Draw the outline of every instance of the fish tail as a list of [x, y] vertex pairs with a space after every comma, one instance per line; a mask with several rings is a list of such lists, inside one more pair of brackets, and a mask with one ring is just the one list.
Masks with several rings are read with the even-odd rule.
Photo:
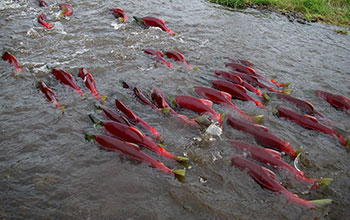
[[94, 124], [102, 126], [102, 123], [98, 118], [91, 114], [89, 114], [89, 117], [90, 119]]
[[93, 135], [85, 134], [85, 138], [88, 142], [89, 141], [95, 140], [95, 136]]
[[290, 85], [292, 83], [290, 82], [282, 83], [278, 83], [274, 80], [271, 80], [269, 81], [278, 87], [286, 87]]
[[175, 170], [171, 170], [173, 174], [174, 173], [175, 176], [178, 176], [183, 178], [185, 175], [185, 169], [179, 169]]
[[350, 150], [350, 138], [345, 138], [345, 145], [344, 145], [347, 151], [349, 152]]
[[333, 180], [333, 178], [322, 178], [324, 177], [317, 179], [314, 184], [315, 188], [320, 188], [322, 189], [327, 187]]
[[189, 158], [181, 156], [173, 156], [173, 157], [177, 162], [182, 163], [186, 162], [190, 159]]
[[321, 199], [317, 200], [312, 200], [308, 201], [311, 202], [314, 206], [316, 208], [320, 208], [326, 205], [327, 205], [331, 204], [333, 200], [331, 199]]

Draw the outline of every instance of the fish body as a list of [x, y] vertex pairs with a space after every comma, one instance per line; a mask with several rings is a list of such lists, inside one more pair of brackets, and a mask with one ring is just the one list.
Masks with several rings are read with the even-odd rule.
[[113, 14], [116, 18], [122, 18], [122, 22], [125, 23], [128, 19], [128, 18], [124, 11], [122, 10], [124, 9], [119, 8], [115, 8], [113, 9], [109, 9]]
[[162, 113], [162, 111], [149, 100], [142, 92], [139, 88], [135, 87], [133, 89], [134, 94], [136, 97], [142, 104], [147, 105], [159, 113]]
[[120, 115], [117, 113], [112, 109], [106, 106], [105, 106], [100, 105], [95, 107], [99, 110], [102, 110], [109, 120], [115, 121], [128, 126], [131, 126], [131, 124], [124, 116]]
[[44, 20], [46, 20], [46, 15], [42, 13], [38, 16], [38, 23], [45, 27], [47, 29], [52, 29], [53, 25], [52, 25]]
[[135, 124], [138, 124], [148, 131], [155, 140], [159, 140], [160, 139], [160, 135], [157, 130], [150, 125], [145, 121], [132, 112], [129, 108], [126, 107], [124, 103], [117, 99], [115, 99], [115, 105], [117, 108], [118, 109], [126, 115], [129, 120]]
[[315, 205], [311, 202], [303, 199], [294, 194], [287, 190], [287, 189], [277, 182], [275, 174], [270, 170], [255, 163], [249, 160], [243, 158], [237, 155], [231, 154], [231, 164], [242, 170], [246, 170], [249, 174], [257, 183], [263, 187], [268, 189], [274, 192], [277, 192], [281, 194], [286, 197], [288, 201], [295, 203], [299, 205], [310, 209], [315, 208]]
[[275, 94], [277, 98], [285, 100], [293, 104], [303, 112], [309, 115], [317, 115], [323, 118], [325, 117], [320, 113], [314, 109], [314, 107], [310, 102], [296, 98], [292, 96], [281, 93], [272, 93]]
[[83, 93], [76, 83], [74, 81], [71, 74], [68, 73], [62, 70], [57, 69], [53, 68], [52, 69], [52, 73], [56, 78], [59, 81], [64, 84], [65, 84], [70, 87], [74, 89], [74, 91], [78, 93], [79, 95], [83, 96]]
[[215, 112], [212, 108], [212, 104], [213, 104], [210, 100], [204, 99], [200, 99], [195, 97], [183, 95], [176, 95], [174, 96], [176, 104], [179, 108], [184, 108], [190, 110], [199, 114], [205, 114], [209, 116], [220, 124], [222, 119], [220, 114]]
[[48, 7], [48, 5], [45, 0], [38, 0], [38, 3], [40, 7]]
[[101, 147], [102, 148], [109, 151], [117, 151], [122, 153], [128, 157], [132, 159], [138, 160], [138, 161], [146, 163], [151, 166], [151, 167], [156, 168], [166, 173], [174, 173], [173, 171], [157, 160], [156, 160], [140, 150], [140, 149], [137, 145], [119, 140], [113, 137], [101, 134], [96, 134], [92, 136]]
[[134, 16], [134, 19], [139, 23], [145, 26], [146, 27], [157, 27], [166, 32], [172, 35], [176, 35], [170, 29], [165, 26], [165, 22], [161, 19], [149, 16], [141, 18]]
[[161, 51], [147, 48], [145, 50], [144, 48], [144, 53], [145, 53], [153, 57], [156, 61], [165, 65], [169, 67], [169, 68], [173, 68], [173, 66], [169, 63], [171, 62], [166, 61], [163, 56], [163, 53]]
[[296, 123], [300, 125], [305, 128], [322, 132], [322, 133], [329, 134], [337, 138], [343, 146], [347, 147], [348, 143], [347, 143], [346, 139], [333, 129], [319, 123], [316, 118], [313, 117], [309, 115], [303, 115], [290, 110], [281, 106], [277, 108], [279, 117], [283, 117]]
[[230, 73], [225, 71], [217, 70], [212, 71], [217, 75], [222, 77], [226, 80], [232, 82], [232, 83], [241, 85], [247, 89], [248, 90], [252, 92], [253, 92], [259, 96], [263, 96], [262, 95], [259, 90], [260, 89], [257, 89], [253, 86], [247, 82], [242, 79], [241, 77], [236, 74]]
[[178, 113], [172, 109], [166, 101], [163, 94], [161, 90], [157, 88], [153, 88], [152, 91], [152, 99], [155, 103], [158, 108], [164, 110], [162, 111], [171, 115], [179, 121], [184, 124], [188, 125], [192, 127], [199, 127], [198, 123], [194, 120], [189, 118], [186, 116]]
[[311, 178], [306, 177], [302, 171], [299, 171], [285, 162], [281, 159], [281, 153], [271, 149], [258, 147], [247, 143], [242, 141], [230, 140], [231, 145], [237, 150], [241, 152], [247, 152], [249, 156], [255, 160], [275, 168], [280, 170], [284, 170], [291, 174], [295, 179], [299, 180], [312, 185], [312, 187], [316, 188], [320, 185], [319, 184], [318, 180]]
[[240, 72], [244, 73], [248, 75], [259, 76], [256, 72], [255, 70], [248, 66], [246, 66], [242, 64], [232, 62], [230, 63], [226, 63], [225, 66], [237, 71]]
[[261, 104], [260, 101], [255, 100], [250, 96], [246, 93], [246, 89], [242, 85], [236, 84], [223, 80], [212, 80], [211, 82], [214, 88], [229, 93], [232, 97], [233, 98], [239, 99], [245, 101], [250, 101], [256, 104], [258, 107], [266, 109], [266, 107]]
[[343, 96], [327, 92], [319, 90], [315, 90], [316, 95], [320, 98], [325, 100], [331, 105], [338, 110], [340, 110], [347, 111], [349, 114], [350, 112], [350, 99]]
[[257, 77], [262, 79], [266, 81], [268, 81], [272, 83], [278, 87], [282, 87], [291, 84], [289, 83], [278, 83], [274, 80], [269, 80], [264, 77], [261, 75], [256, 73], [256, 72], [250, 65], [246, 65], [240, 62], [233, 62], [229, 63], [226, 63], [226, 67], [230, 67], [232, 70], [236, 71], [249, 75]]
[[67, 3], [62, 3], [58, 4], [58, 5], [61, 11], [60, 16], [69, 16], [73, 14], [73, 10], [71, 5]]
[[167, 158], [172, 160], [176, 160], [181, 157], [172, 155], [171, 153], [167, 152], [164, 148], [159, 146], [155, 143], [148, 137], [143, 135], [139, 130], [134, 127], [125, 125], [114, 121], [100, 121], [101, 124], [107, 132], [127, 142], [130, 142], [138, 145], [143, 146], [159, 155]]
[[21, 73], [21, 67], [19, 65], [17, 60], [13, 55], [6, 51], [6, 52], [3, 53], [2, 58], [4, 61], [8, 61], [14, 68], [15, 66], [16, 71], [15, 69], [15, 74], [19, 73], [20, 71]]
[[259, 81], [258, 77], [253, 75], [250, 75], [237, 71], [230, 70], [229, 72], [231, 73], [239, 76], [244, 80], [250, 84], [255, 87], [259, 87], [260, 88], [265, 89], [272, 92], [282, 92], [280, 91], [268, 86], [265, 84]]
[[266, 127], [244, 120], [239, 119], [232, 116], [229, 116], [227, 122], [229, 125], [236, 129], [250, 134], [254, 137], [256, 142], [264, 146], [268, 147], [284, 152], [288, 155], [294, 159], [296, 156], [296, 152], [292, 147], [289, 142], [286, 141], [282, 139], [276, 135], [270, 132], [269, 131]]
[[172, 59], [185, 65], [187, 69], [192, 70], [193, 70], [193, 69], [185, 60], [183, 55], [177, 51], [166, 51], [165, 55], [170, 59]]
[[96, 88], [95, 82], [91, 73], [89, 72], [84, 68], [80, 68], [79, 70], [78, 77], [80, 77], [84, 82], [86, 86], [90, 91], [93, 96], [98, 100], [101, 102], [102, 102], [102, 99], [98, 92]]
[[54, 93], [45, 82], [41, 81], [40, 81], [38, 85], [38, 87], [43, 94], [44, 94], [48, 101], [52, 103], [57, 109], [61, 109], [62, 108]]
[[237, 112], [242, 116], [248, 120], [253, 121], [253, 119], [252, 119], [243, 112], [235, 105], [231, 102], [231, 95], [225, 92], [210, 88], [198, 86], [194, 86], [194, 90], [198, 95], [202, 97], [210, 100], [215, 103], [226, 106], [227, 107]]

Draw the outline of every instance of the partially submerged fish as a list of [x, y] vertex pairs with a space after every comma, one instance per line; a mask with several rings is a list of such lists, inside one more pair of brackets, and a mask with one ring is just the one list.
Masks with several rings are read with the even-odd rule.
[[176, 161], [186, 161], [189, 159], [184, 157], [174, 155], [165, 150], [163, 147], [161, 147], [155, 143], [148, 137], [143, 135], [141, 131], [140, 131], [134, 127], [125, 125], [117, 122], [115, 121], [103, 120], [105, 121], [100, 121], [92, 115], [90, 114], [89, 116], [93, 123], [94, 123], [98, 125], [103, 126], [106, 131], [107, 132], [127, 142], [129, 142], [143, 146], [159, 155], [160, 156]]
[[231, 95], [225, 92], [210, 88], [198, 86], [194, 86], [194, 90], [198, 95], [202, 97], [210, 100], [215, 103], [223, 105], [237, 112], [243, 117], [248, 120], [254, 122], [254, 120], [250, 117], [248, 116], [235, 105], [231, 101]]
[[294, 203], [306, 208], [310, 209], [329, 204], [333, 201], [329, 199], [315, 200], [309, 201], [301, 198], [287, 190], [287, 189], [277, 182], [275, 174], [270, 170], [255, 163], [251, 161], [234, 154], [231, 154], [231, 164], [242, 170], [247, 171], [250, 176], [261, 186], [270, 190], [274, 192], [277, 192], [285, 196], [287, 200]]
[[343, 96], [319, 90], [315, 90], [316, 95], [320, 98], [325, 100], [331, 105], [338, 110], [342, 110], [347, 112], [350, 113], [350, 99]]
[[251, 122], [234, 117], [229, 115], [227, 122], [229, 125], [238, 130], [240, 130], [250, 134], [254, 136], [256, 142], [264, 146], [279, 150], [287, 154], [288, 155], [293, 159], [297, 156], [297, 152], [293, 149], [289, 142], [286, 141], [272, 133], [265, 127], [258, 124], [251, 123]]
[[131, 143], [122, 141], [117, 139], [116, 138], [101, 134], [97, 134], [93, 135], [87, 135], [84, 137], [88, 140], [95, 140], [101, 147], [102, 148], [109, 151], [117, 151], [122, 153], [128, 157], [132, 159], [138, 160], [138, 161], [146, 163], [152, 167], [160, 170], [166, 173], [170, 173], [176, 176], [179, 176], [184, 177], [185, 173], [185, 170], [172, 170], [165, 166], [164, 164], [148, 155], [140, 150], [139, 146], [136, 145]]
[[172, 50], [173, 51], [166, 51], [165, 54], [167, 57], [181, 63], [186, 66], [187, 69], [192, 70], [194, 69], [185, 61], [184, 57], [180, 52]]
[[128, 19], [128, 18], [124, 11], [122, 10], [124, 9], [118, 8], [111, 8], [113, 9], [109, 9], [113, 14], [114, 16], [120, 20], [120, 22], [125, 23]]
[[291, 174], [295, 179], [299, 180], [311, 185], [314, 188], [324, 187], [328, 185], [332, 180], [331, 178], [323, 178], [315, 179], [306, 177], [302, 171], [299, 171], [281, 159], [281, 153], [271, 149], [258, 147], [247, 143], [242, 141], [230, 140], [231, 145], [237, 150], [241, 152], [247, 152], [249, 157], [253, 158], [253, 159], [279, 170], [284, 170]]
[[256, 104], [256, 106], [260, 107], [261, 108], [266, 109], [266, 107], [259, 102], [261, 101], [255, 100], [250, 96], [247, 94], [246, 90], [242, 85], [236, 84], [223, 80], [212, 80], [211, 82], [214, 88], [229, 93], [232, 97], [233, 98], [239, 99], [245, 101], [250, 101]]
[[213, 71], [217, 76], [221, 76], [226, 80], [232, 82], [232, 83], [241, 85], [247, 89], [248, 90], [252, 92], [253, 92], [259, 96], [263, 96], [262, 95], [258, 89], [254, 87], [250, 84], [242, 79], [241, 77], [236, 74], [224, 71], [218, 70], [213, 70]]
[[47, 29], [52, 29], [53, 25], [49, 24], [51, 23], [46, 22], [46, 15], [42, 13], [41, 13], [38, 18], [38, 23], [45, 27]]
[[127, 106], [119, 100], [117, 99], [115, 99], [115, 106], [124, 114], [128, 117], [129, 121], [130, 121], [135, 124], [138, 124], [146, 130], [147, 130], [147, 132], [151, 134], [151, 135], [155, 140], [159, 140], [160, 139], [160, 135], [157, 130], [150, 125], [145, 121], [132, 112], [129, 108], [125, 107]]
[[257, 74], [255, 70], [249, 65], [248, 66], [243, 64], [239, 62], [232, 62], [230, 63], [226, 63], [226, 67], [230, 67], [233, 70], [244, 73], [248, 75], [256, 76], [257, 77], [265, 80], [266, 81], [270, 82], [274, 84], [278, 87], [282, 87], [287, 86], [291, 83], [278, 83], [274, 80], [269, 80], [267, 79], [263, 76], [259, 74]]
[[48, 7], [48, 5], [45, 0], [37, 0], [40, 7]]
[[90, 72], [89, 72], [84, 68], [80, 68], [79, 70], [78, 77], [80, 77], [84, 82], [86, 86], [90, 91], [93, 96], [98, 100], [101, 102], [103, 102], [103, 100], [98, 92], [96, 88], [95, 82]]
[[299, 99], [289, 95], [280, 93], [264, 93], [263, 98], [264, 96], [265, 100], [269, 100], [271, 96], [272, 97], [275, 96], [279, 99], [282, 99], [287, 101], [293, 104], [303, 112], [309, 115], [317, 115], [323, 118], [324, 118], [324, 116], [316, 110], [315, 110], [313, 105], [309, 102], [304, 100]]
[[2, 56], [2, 58], [4, 61], [8, 61], [13, 67], [15, 67], [14, 77], [15, 75], [16, 77], [16, 74], [21, 72], [21, 68], [18, 63], [17, 59], [11, 54], [9, 52], [5, 51]]
[[71, 5], [67, 3], [60, 3], [59, 5], [58, 3], [59, 9], [60, 7], [61, 12], [59, 16], [69, 16], [73, 14], [73, 10]]
[[43, 94], [44, 94], [48, 101], [52, 103], [57, 109], [61, 109], [63, 108], [59, 103], [59, 102], [56, 97], [54, 93], [46, 83], [42, 81], [40, 81], [38, 85], [38, 87]]
[[80, 88], [78, 86], [74, 81], [71, 74], [68, 73], [62, 70], [58, 69], [52, 68], [52, 73], [56, 78], [59, 81], [64, 84], [65, 84], [70, 87], [74, 89], [75, 92], [82, 96], [84, 95]]
[[346, 139], [333, 129], [319, 123], [316, 118], [313, 117], [309, 115], [303, 115], [292, 111], [286, 108], [280, 106], [280, 107], [277, 108], [278, 113], [277, 111], [279, 117], [283, 117], [296, 123], [300, 125], [305, 128], [322, 132], [322, 133], [329, 134], [333, 136], [338, 139], [341, 144], [349, 151], [350, 149], [350, 138]]
[[166, 101], [162, 92], [158, 88], [154, 88], [153, 87], [151, 97], [152, 95], [152, 100], [155, 102], [156, 106], [160, 109], [166, 114], [168, 114], [172, 116], [182, 123], [190, 126], [198, 128], [199, 126], [199, 124], [193, 119], [191, 119], [184, 115], [178, 113], [172, 109]]
[[157, 27], [164, 31], [172, 35], [177, 35], [174, 33], [169, 29], [165, 26], [165, 22], [161, 19], [153, 17], [150, 16], [141, 18], [134, 16], [133, 17], [136, 21], [136, 22], [145, 27]]
[[147, 48], [143, 50], [144, 52], [145, 53], [153, 57], [156, 61], [169, 67], [169, 68], [173, 68], [173, 66], [169, 63], [171, 62], [166, 61], [163, 56], [163, 53], [161, 51], [148, 48]]
[[212, 104], [213, 104], [210, 100], [197, 98], [195, 97], [184, 95], [175, 95], [174, 98], [175, 98], [175, 102], [178, 107], [183, 108], [190, 110], [199, 114], [203, 114], [207, 115], [216, 121], [220, 124], [222, 123], [222, 119], [220, 114], [215, 112], [212, 108]]
[[107, 117], [109, 119], [113, 121], [120, 122], [118, 123], [124, 124], [128, 126], [131, 126], [131, 124], [124, 116], [120, 115], [112, 109], [106, 106], [100, 105], [95, 105], [95, 108], [98, 110], [102, 110]]
[[161, 110], [150, 101], [142, 92], [139, 88], [135, 87], [133, 89], [134, 94], [142, 104], [147, 105], [159, 113], [163, 113], [162, 110]]

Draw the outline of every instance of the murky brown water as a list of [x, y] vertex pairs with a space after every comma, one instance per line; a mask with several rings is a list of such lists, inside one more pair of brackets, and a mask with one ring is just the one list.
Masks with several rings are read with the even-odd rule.
[[[251, 10], [235, 11], [199, 0], [151, 1], [71, 1], [75, 13], [67, 19], [55, 19], [56, 13], [38, 7], [35, 1], [4, 1], [0, 2], [0, 46], [15, 55], [22, 66], [24, 78], [12, 78], [10, 64], [0, 61], [0, 144], [0, 215], [2, 219], [271, 219], [345, 219], [349, 216], [350, 196], [349, 155], [337, 141], [326, 135], [304, 129], [285, 120], [276, 118], [268, 111], [256, 108], [252, 103], [234, 102], [250, 115], [265, 114], [264, 125], [287, 140], [296, 148], [303, 147], [305, 160], [310, 162], [311, 166], [300, 165], [303, 171], [310, 177], [331, 177], [335, 180], [326, 190], [309, 190], [298, 182], [284, 179], [277, 173], [288, 189], [305, 199], [331, 198], [335, 201], [328, 207], [318, 210], [307, 210], [287, 202], [282, 196], [261, 188], [250, 176], [230, 165], [229, 156], [233, 150], [228, 143], [228, 139], [240, 139], [254, 144], [253, 138], [226, 125], [222, 139], [208, 143], [197, 143], [194, 138], [202, 135], [203, 131], [183, 127], [145, 107], [135, 100], [130, 92], [121, 87], [120, 81], [125, 80], [138, 86], [148, 95], [153, 87], [161, 88], [166, 95], [179, 94], [195, 95], [192, 87], [196, 85], [209, 85], [207, 80], [215, 78], [210, 69], [223, 69], [226, 56], [251, 60], [263, 75], [276, 74], [279, 82], [292, 82], [293, 96], [311, 101], [319, 111], [334, 122], [334, 126], [343, 136], [350, 136], [350, 117], [343, 112], [339, 112], [314, 96], [313, 89], [321, 89], [350, 97], [350, 43], [349, 36], [338, 35], [332, 31], [334, 27], [321, 24], [303, 25], [289, 22], [286, 18], [273, 13]], [[131, 162], [115, 153], [100, 150], [97, 144], [84, 141], [84, 134], [102, 132], [102, 129], [93, 126], [88, 117], [88, 113], [93, 113], [95, 100], [90, 96], [84, 100], [70, 89], [58, 83], [51, 75], [46, 65], [66, 70], [76, 76], [80, 67], [85, 67], [93, 74], [100, 93], [108, 96], [106, 105], [113, 106], [113, 98], [118, 98], [161, 133], [167, 150], [179, 155], [187, 154], [191, 159], [184, 183], [180, 183], [170, 176], [141, 164]], [[180, 65], [172, 70], [156, 63], [142, 53], [142, 48], [149, 48], [180, 51], [191, 65], [200, 69], [196, 71], [189, 71]], [[161, 17], [177, 36], [171, 36], [155, 28], [143, 29], [131, 20], [133, 15]], [[52, 87], [61, 103], [67, 106], [65, 115], [50, 105], [36, 87], [37, 80], [44, 80]], [[109, 11], [110, 7], [122, 7], [131, 19], [125, 24], [119, 25]], [[48, 31], [37, 24], [37, 18], [40, 12], [45, 12], [56, 27]], [[181, 168], [181, 166], [165, 160], [161, 160], [171, 168]], [[273, 100], [268, 106], [269, 110], [281, 102]], [[215, 111], [224, 112], [222, 107], [214, 105]], [[77, 82], [88, 93], [81, 81]], [[96, 116], [103, 117], [102, 113], [96, 112]], [[49, 5], [56, 2], [48, 0]]]

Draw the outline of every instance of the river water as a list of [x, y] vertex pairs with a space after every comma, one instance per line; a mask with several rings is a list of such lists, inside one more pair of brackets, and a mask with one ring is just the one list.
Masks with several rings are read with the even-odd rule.
[[[231, 166], [229, 157], [234, 151], [227, 140], [234, 139], [255, 143], [251, 136], [235, 130], [224, 123], [223, 136], [210, 141], [203, 138], [204, 130], [188, 128], [145, 107], [134, 98], [131, 92], [120, 85], [122, 80], [138, 86], [148, 96], [153, 87], [159, 87], [167, 96], [177, 94], [195, 95], [192, 87], [196, 85], [209, 86], [208, 80], [215, 79], [211, 69], [224, 69], [225, 57], [245, 59], [252, 61], [259, 72], [266, 76], [274, 73], [278, 82], [291, 82], [292, 95], [309, 101], [314, 104], [315, 108], [333, 122], [333, 128], [346, 137], [350, 136], [350, 118], [348, 114], [334, 109], [328, 104], [315, 96], [313, 90], [320, 89], [350, 97], [350, 37], [337, 34], [332, 31], [335, 27], [317, 23], [308, 25], [289, 22], [287, 18], [274, 13], [250, 9], [237, 11], [199, 0], [114, 1], [108, 0], [82, 1], [70, 1], [74, 9], [73, 15], [68, 18], [57, 18], [58, 10], [40, 9], [35, 1], [23, 1], [3, 0], [0, 4], [0, 47], [16, 56], [22, 68], [21, 77], [12, 77], [13, 68], [6, 62], [0, 61], [0, 190], [0, 219], [253, 219], [345, 219], [349, 217], [350, 195], [349, 155], [337, 141], [330, 136], [306, 129], [271, 114], [271, 109], [280, 104], [288, 104], [274, 99], [267, 105], [268, 111], [257, 108], [253, 104], [235, 100], [236, 105], [250, 115], [264, 114], [264, 124], [273, 132], [290, 142], [295, 149], [302, 147], [304, 151], [299, 167], [310, 177], [330, 177], [334, 179], [327, 189], [313, 190], [276, 170], [277, 179], [289, 190], [307, 200], [327, 198], [333, 199], [333, 203], [321, 209], [308, 210], [288, 202], [283, 196], [262, 188], [245, 172]], [[106, 106], [113, 107], [115, 97], [122, 100], [126, 105], [160, 132], [167, 150], [178, 155], [186, 155], [190, 158], [185, 180], [182, 184], [171, 176], [142, 164], [131, 161], [117, 153], [102, 151], [96, 143], [84, 141], [84, 133], [104, 133], [103, 129], [93, 126], [87, 114], [92, 113], [103, 119], [103, 113], [94, 110], [94, 97], [82, 98], [53, 78], [48, 67], [56, 67], [72, 74], [85, 93], [90, 94], [81, 81], [77, 79], [78, 68], [84, 67], [92, 73], [100, 94], [107, 95]], [[173, 62], [176, 68], [170, 69], [154, 61], [142, 52], [143, 48], [174, 50], [183, 53], [188, 63], [199, 70], [191, 71]], [[133, 21], [132, 16], [155, 16], [163, 19], [176, 36], [172, 36], [156, 28], [143, 29]], [[46, 81], [56, 94], [60, 102], [67, 107], [64, 115], [50, 104], [36, 87], [38, 80]], [[107, 9], [122, 7], [130, 19], [126, 24], [119, 24]], [[37, 17], [43, 11], [54, 25], [53, 30], [46, 30], [37, 23]], [[183, 166], [154, 156], [171, 168], [178, 169]], [[213, 105], [217, 113], [226, 111], [221, 106]], [[189, 111], [179, 110], [184, 114], [193, 117], [197, 116]], [[282, 160], [292, 162], [285, 155]], [[57, 1], [47, 0], [53, 6]]]

